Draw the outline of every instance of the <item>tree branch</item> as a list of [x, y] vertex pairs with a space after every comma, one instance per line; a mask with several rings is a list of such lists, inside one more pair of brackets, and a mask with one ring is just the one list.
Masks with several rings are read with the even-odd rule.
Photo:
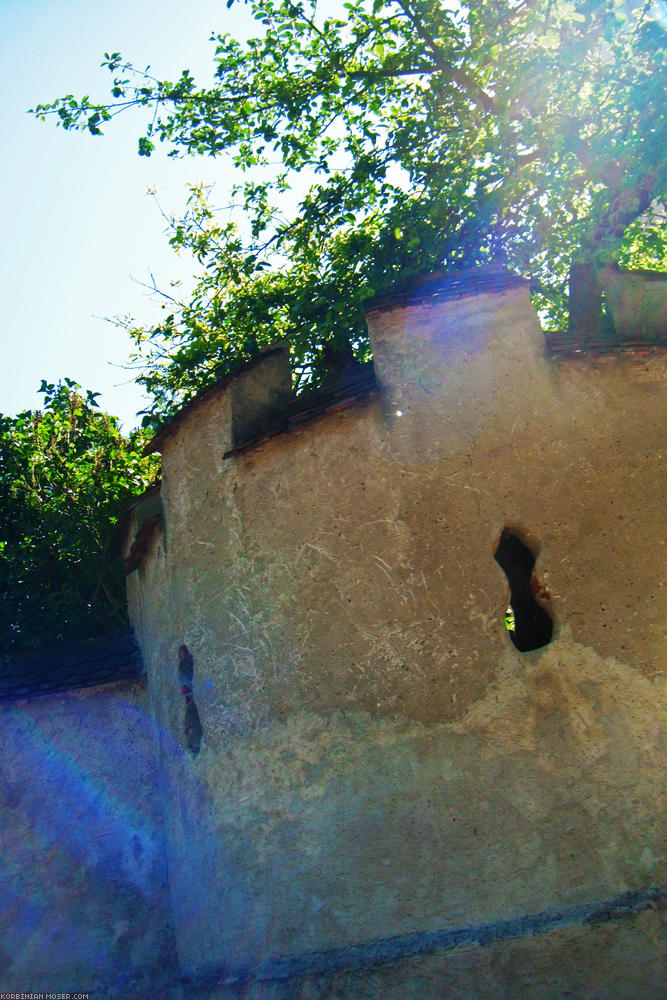
[[438, 45], [424, 23], [410, 9], [406, 0], [396, 0], [419, 36], [429, 46], [438, 70], [449, 77], [470, 99], [488, 114], [497, 115], [499, 110], [492, 98], [463, 70], [448, 63]]

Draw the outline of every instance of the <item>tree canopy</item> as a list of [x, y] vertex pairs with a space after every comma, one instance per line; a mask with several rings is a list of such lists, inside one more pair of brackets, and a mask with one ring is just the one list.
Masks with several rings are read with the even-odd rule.
[[667, 266], [667, 226], [662, 202], [667, 184], [665, 101], [667, 75], [665, 7], [654, 0], [472, 0], [465, 7], [452, 0], [350, 0], [334, 9], [303, 0], [251, 0], [258, 35], [242, 44], [229, 35], [215, 35], [215, 85], [201, 88], [187, 69], [176, 82], [161, 80], [124, 62], [119, 52], [106, 54], [104, 64], [112, 75], [111, 98], [103, 103], [70, 95], [34, 109], [40, 117], [54, 115], [61, 126], [98, 135], [115, 116], [132, 108], [144, 112], [137, 149], [148, 157], [161, 142], [171, 154], [230, 155], [242, 178], [225, 210], [213, 209], [211, 192], [193, 186], [184, 218], [170, 220], [172, 246], [192, 250], [203, 267], [192, 298], [164, 295], [165, 320], [151, 329], [131, 326], [144, 382], [161, 415], [270, 341], [286, 335], [291, 341], [297, 384], [321, 378], [332, 358], [366, 354], [363, 304], [398, 281], [439, 266], [459, 267], [497, 259], [535, 280], [552, 327], [564, 323], [568, 266], [573, 259]]
[[96, 393], [85, 391], [69, 378], [62, 384], [42, 383], [43, 410], [28, 410], [13, 418], [0, 414], [0, 654], [10, 649], [40, 646], [58, 639], [88, 638], [127, 624], [123, 566], [110, 557], [109, 546], [118, 515], [134, 495], [142, 492], [157, 475], [156, 459], [141, 456], [146, 434], [136, 431], [126, 437], [121, 434], [115, 418], [97, 410]]

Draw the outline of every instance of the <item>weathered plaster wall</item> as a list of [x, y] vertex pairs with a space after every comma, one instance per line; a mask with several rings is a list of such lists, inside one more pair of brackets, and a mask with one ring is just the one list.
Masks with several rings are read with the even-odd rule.
[[0, 774], [0, 988], [14, 992], [89, 992], [91, 996], [147, 998], [172, 996], [169, 985], [175, 978], [175, 954], [166, 887], [167, 876], [154, 744], [154, 726], [144, 685], [124, 683], [35, 698], [0, 707], [1, 743]]
[[[171, 892], [180, 961], [190, 975], [226, 968], [232, 977], [274, 959], [444, 928], [492, 923], [667, 884], [664, 812], [664, 450], [665, 356], [550, 362], [543, 357], [541, 333], [524, 287], [497, 293], [421, 302], [375, 312], [368, 317], [381, 400], [325, 417], [230, 460], [230, 409], [225, 393], [192, 411], [164, 443], [165, 534], [132, 583], [132, 600], [162, 733]], [[518, 654], [502, 627], [508, 584], [492, 556], [499, 533], [507, 523], [520, 529], [541, 548], [536, 569], [557, 624], [554, 641], [541, 652]], [[576, 931], [565, 949], [537, 942], [546, 996], [566, 953], [574, 989], [591, 965], [601, 938]], [[202, 750], [195, 758], [184, 749], [183, 698], [175, 676], [181, 642], [194, 654], [194, 694], [203, 726]], [[647, 913], [618, 946], [639, 960], [658, 933]], [[406, 981], [416, 997], [442, 996], [442, 962]], [[378, 983], [324, 996], [387, 996]], [[654, 997], [655, 959], [638, 996]], [[494, 997], [515, 997], [517, 984], [498, 982]], [[479, 996], [488, 965], [479, 965]]]
[[667, 336], [667, 274], [644, 271], [634, 272], [623, 271], [613, 268], [604, 268], [600, 274], [601, 285], [605, 295], [607, 308], [611, 316], [616, 336], [637, 339], [655, 340]]

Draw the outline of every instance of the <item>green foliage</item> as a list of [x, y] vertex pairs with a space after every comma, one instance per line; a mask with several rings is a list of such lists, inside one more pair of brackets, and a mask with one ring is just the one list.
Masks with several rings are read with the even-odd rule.
[[[35, 109], [40, 118], [54, 113], [62, 127], [99, 133], [112, 118], [132, 106], [148, 113], [138, 152], [148, 156], [160, 142], [173, 154], [227, 155], [245, 177], [235, 190], [230, 211], [213, 212], [205, 191], [194, 188], [185, 218], [171, 220], [173, 247], [192, 251], [203, 267], [192, 299], [165, 298], [165, 321], [150, 331], [132, 327], [145, 382], [162, 414], [276, 336], [290, 337], [297, 379], [317, 381], [323, 373], [323, 344], [352, 345], [359, 356], [367, 350], [362, 304], [400, 279], [439, 265], [451, 267], [498, 259], [540, 282], [541, 305], [553, 323], [562, 323], [569, 263], [575, 257], [604, 261], [632, 253], [621, 245], [626, 228], [663, 197], [667, 183], [665, 105], [667, 32], [660, 16], [664, 4], [621, 0], [472, 0], [466, 8], [446, 0], [351, 0], [332, 12], [302, 0], [252, 0], [258, 35], [243, 45], [227, 35], [215, 36], [216, 85], [201, 89], [186, 70], [176, 82], [162, 81], [123, 62], [119, 52], [105, 55], [113, 79], [110, 104], [69, 96]], [[662, 260], [667, 242], [665, 219], [649, 230], [635, 227], [632, 254], [646, 260]], [[296, 174], [305, 195], [293, 194]]]
[[154, 479], [157, 472], [156, 460], [142, 457], [145, 434], [136, 431], [124, 438], [114, 418], [97, 409], [96, 392], [81, 392], [78, 384], [67, 378], [63, 384], [40, 384], [44, 400], [42, 411], [26, 411], [15, 417], [0, 415], [0, 650], [40, 646], [60, 638], [86, 638], [126, 624], [123, 567], [109, 556], [110, 541], [119, 512]]
[[616, 255], [617, 262], [623, 267], [636, 270], [646, 269], [667, 272], [667, 240], [664, 235], [667, 225], [667, 211], [662, 204], [658, 203], [653, 205], [649, 211], [628, 226]]

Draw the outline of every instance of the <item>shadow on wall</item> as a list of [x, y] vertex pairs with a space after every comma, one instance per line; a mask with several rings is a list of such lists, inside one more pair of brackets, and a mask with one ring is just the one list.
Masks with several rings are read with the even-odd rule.
[[194, 671], [193, 657], [184, 643], [179, 647], [178, 656], [179, 660], [178, 671], [178, 676], [185, 702], [184, 725], [184, 731], [187, 749], [194, 754], [198, 754], [200, 750], [203, 731], [197, 706], [193, 695]]

